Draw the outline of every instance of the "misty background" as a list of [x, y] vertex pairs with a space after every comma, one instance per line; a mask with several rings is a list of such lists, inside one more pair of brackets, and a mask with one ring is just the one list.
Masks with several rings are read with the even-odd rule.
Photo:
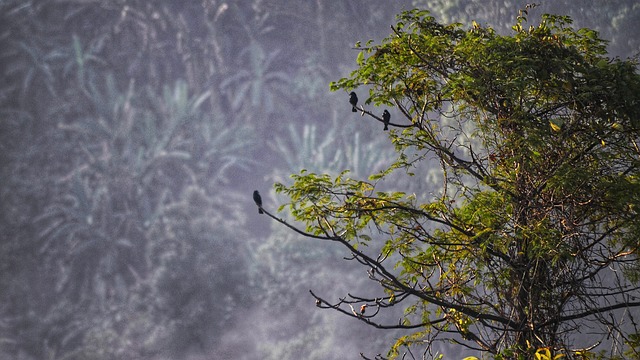
[[[411, 1], [325, 0], [168, 1], [112, 0], [2, 0], [0, 10], [0, 359], [358, 359], [361, 352], [370, 357], [385, 353], [400, 333], [376, 329], [333, 312], [316, 308], [309, 290], [331, 301], [350, 293], [376, 296], [364, 268], [342, 258], [347, 255], [338, 245], [306, 239], [258, 214], [251, 195], [254, 189], [261, 191], [264, 207], [273, 212], [288, 199], [274, 196], [273, 183], [289, 183], [289, 175], [301, 171], [336, 174], [349, 168], [351, 177], [363, 179], [390, 164], [396, 157], [381, 124], [352, 114], [346, 92], [329, 93], [329, 83], [355, 70], [355, 41], [380, 40], [389, 35], [396, 13], [416, 7], [430, 9], [438, 21], [487, 24], [506, 34], [524, 2], [491, 0]], [[608, 41], [611, 56], [634, 57], [640, 52], [640, 2], [633, 0], [556, 0], [544, 2], [528, 15], [533, 24], [543, 12], [572, 16], [575, 26], [595, 28]], [[425, 197], [440, 186], [435, 169], [416, 169], [416, 176], [381, 185]], [[463, 350], [449, 344], [436, 345], [450, 358], [468, 355]], [[368, 96], [360, 89], [361, 103]], [[285, 209], [279, 216], [290, 220]]]

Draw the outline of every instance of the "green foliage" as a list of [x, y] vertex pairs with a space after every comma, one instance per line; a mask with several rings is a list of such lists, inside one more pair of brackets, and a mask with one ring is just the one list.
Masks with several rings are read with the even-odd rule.
[[[572, 29], [569, 16], [542, 15], [539, 23], [526, 26], [530, 6], [520, 12], [511, 34], [504, 35], [474, 22], [466, 29], [460, 24], [441, 25], [427, 11], [413, 10], [400, 13], [392, 34], [378, 45], [370, 43], [360, 47], [355, 72], [331, 85], [331, 90], [351, 90], [364, 85], [370, 90], [365, 104], [394, 106], [405, 118], [395, 126], [403, 130], [389, 132], [399, 157], [388, 169], [372, 176], [377, 182], [402, 169], [410, 175], [413, 170], [437, 161], [443, 171], [441, 191], [423, 203], [410, 190], [381, 192], [375, 183], [348, 178], [344, 172], [336, 176], [303, 171], [293, 177], [293, 186], [276, 185], [276, 190], [292, 199], [287, 206], [295, 219], [304, 223], [306, 236], [339, 242], [366, 268], [386, 293], [385, 298], [367, 299], [353, 295], [329, 306], [357, 318], [364, 315], [338, 309], [353, 304], [374, 304], [382, 310], [408, 301], [404, 319], [394, 327], [367, 315], [367, 321], [375, 326], [414, 329], [412, 334], [398, 340], [388, 355], [397, 358], [404, 347], [424, 346], [442, 338], [485, 351], [497, 358], [550, 357], [555, 351], [580, 358], [572, 349], [584, 345], [565, 335], [575, 325], [587, 324], [604, 336], [612, 330], [624, 336], [623, 324], [593, 315], [640, 307], [630, 294], [637, 290], [632, 268], [637, 268], [639, 187], [640, 149], [637, 142], [640, 134], [640, 76], [635, 62], [608, 58], [605, 44], [592, 29]], [[458, 337], [447, 337], [448, 332], [458, 333]], [[625, 344], [614, 343], [617, 350]]]
[[[594, 6], [590, 0], [557, 0], [550, 2], [540, 2], [530, 3], [530, 16], [537, 16], [544, 13], [565, 14], [574, 18], [579, 26], [597, 29], [601, 38], [610, 40], [610, 53], [616, 56], [630, 57], [637, 56], [639, 49], [637, 39], [638, 30], [630, 24], [637, 20], [640, 13], [640, 6], [636, 1], [620, 0], [603, 3]], [[522, 7], [524, 3], [512, 0], [413, 0], [412, 5], [417, 8], [429, 9], [436, 18], [445, 23], [460, 22], [469, 23], [473, 21], [490, 26], [502, 34], [512, 27], [517, 8]]]

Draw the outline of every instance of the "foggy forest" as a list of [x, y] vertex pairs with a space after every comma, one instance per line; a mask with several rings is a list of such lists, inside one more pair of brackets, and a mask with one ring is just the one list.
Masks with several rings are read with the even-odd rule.
[[[188, 1], [166, 0], [6, 0], [0, 1], [0, 310], [0, 359], [105, 359], [194, 360], [215, 359], [328, 360], [384, 357], [397, 339], [405, 334], [402, 329], [381, 329], [318, 305], [310, 291], [332, 301], [353, 293], [377, 295], [365, 268], [348, 258], [350, 254], [334, 243], [310, 240], [258, 211], [251, 193], [260, 191], [262, 208], [290, 224], [297, 224], [283, 205], [291, 200], [273, 190], [276, 183], [291, 185], [290, 175], [304, 171], [335, 176], [348, 169], [350, 178], [364, 178], [389, 166], [397, 157], [382, 124], [353, 113], [347, 90], [330, 91], [330, 83], [349, 75], [357, 66], [357, 42], [379, 41], [390, 35], [398, 13], [415, 8], [428, 10], [438, 22], [488, 25], [500, 33], [508, 33], [525, 2], [508, 0], [404, 0], [400, 1], [334, 0], [208, 0]], [[634, 1], [546, 0], [530, 11], [531, 18], [547, 13], [571, 16], [574, 26], [594, 29], [606, 40], [609, 57], [636, 58], [640, 52], [640, 2]], [[442, 185], [437, 168], [422, 168], [411, 179], [393, 178], [382, 186], [420, 195], [435, 192]], [[480, 354], [453, 342], [434, 342], [434, 352], [453, 360]], [[361, 107], [367, 97], [365, 89], [359, 91]], [[389, 108], [393, 121], [399, 117], [397, 110]]]

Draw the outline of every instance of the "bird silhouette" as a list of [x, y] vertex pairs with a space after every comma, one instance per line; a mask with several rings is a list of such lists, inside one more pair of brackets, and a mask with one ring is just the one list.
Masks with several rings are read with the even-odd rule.
[[352, 106], [352, 112], [357, 112], [357, 108], [356, 107], [358, 102], [358, 98], [355, 92], [351, 92], [350, 95], [349, 101]]
[[256, 189], [253, 193], [253, 199], [255, 203], [258, 207], [259, 208], [258, 211], [259, 214], [263, 214], [264, 213], [262, 209], [261, 210], [262, 204], [262, 200], [260, 195], [258, 191]]
[[388, 125], [390, 121], [390, 113], [385, 109], [382, 115], [382, 117], [384, 124], [384, 129], [382, 130], [387, 131], [388, 129]]

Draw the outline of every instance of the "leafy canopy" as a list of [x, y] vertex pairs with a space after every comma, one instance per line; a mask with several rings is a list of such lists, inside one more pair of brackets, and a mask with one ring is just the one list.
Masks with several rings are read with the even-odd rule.
[[[378, 45], [369, 42], [358, 46], [357, 69], [348, 77], [331, 84], [331, 90], [369, 89], [361, 111], [373, 120], [382, 121], [370, 105], [395, 108], [389, 136], [397, 152], [397, 160], [385, 170], [365, 180], [350, 179], [346, 171], [335, 177], [303, 171], [293, 177], [293, 185], [276, 184], [276, 190], [292, 198], [288, 206], [295, 218], [307, 225], [305, 229], [291, 228], [308, 237], [338, 242], [346, 247], [353, 259], [368, 269], [369, 277], [379, 285], [379, 297], [362, 297], [351, 294], [334, 303], [315, 295], [319, 306], [333, 309], [377, 327], [407, 329], [409, 334], [393, 344], [388, 355], [393, 358], [412, 346], [432, 347], [435, 341], [445, 339], [504, 359], [543, 356], [589, 357], [601, 342], [607, 343], [613, 357], [624, 347], [633, 352], [636, 329], [623, 326], [633, 322], [630, 316], [640, 304], [637, 298], [640, 185], [640, 78], [634, 61], [607, 58], [606, 44], [593, 29], [572, 29], [570, 17], [543, 14], [538, 25], [527, 25], [528, 7], [520, 12], [512, 33], [504, 36], [474, 22], [466, 29], [462, 24], [440, 24], [426, 11], [414, 10], [401, 13], [391, 35]], [[441, 184], [430, 193], [414, 191], [411, 184], [403, 191], [381, 191], [379, 186], [392, 187], [397, 178], [423, 172], [436, 165], [440, 165]], [[387, 323], [383, 314], [397, 306], [405, 310], [400, 321]], [[579, 335], [578, 328], [588, 324], [591, 334]], [[418, 188], [423, 179], [415, 176], [412, 183]], [[352, 113], [345, 99], [345, 118]]]

